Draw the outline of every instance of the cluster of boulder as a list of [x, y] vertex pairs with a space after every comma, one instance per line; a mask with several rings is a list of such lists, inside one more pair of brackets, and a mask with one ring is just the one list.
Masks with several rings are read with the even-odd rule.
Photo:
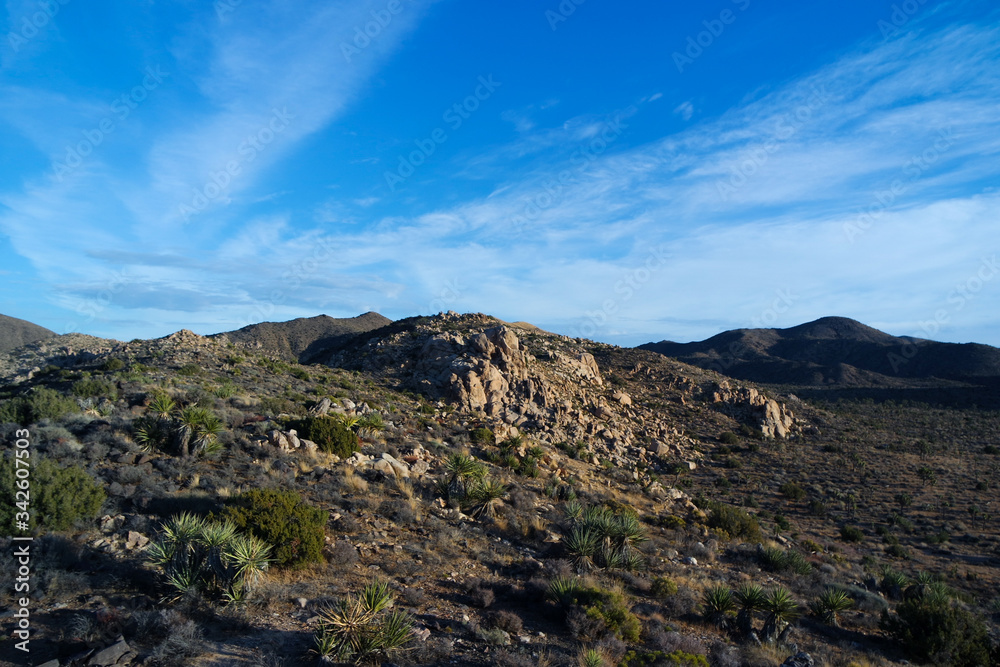
[[720, 410], [740, 421], [751, 423], [761, 430], [765, 436], [782, 439], [788, 437], [796, 425], [794, 414], [783, 405], [750, 387], [733, 386], [727, 381], [720, 381], [712, 395], [712, 400]]

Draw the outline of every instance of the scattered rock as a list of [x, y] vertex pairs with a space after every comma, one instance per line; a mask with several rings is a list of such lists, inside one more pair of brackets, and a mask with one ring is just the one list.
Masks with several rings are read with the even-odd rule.
[[117, 642], [111, 646], [100, 651], [90, 658], [87, 664], [90, 667], [110, 667], [116, 665], [128, 665], [131, 661], [130, 654], [133, 658], [136, 655], [125, 641], [124, 638], [120, 638]]
[[781, 667], [814, 667], [814, 661], [809, 654], [803, 651], [801, 651], [796, 654], [786, 659], [784, 663], [782, 663]]

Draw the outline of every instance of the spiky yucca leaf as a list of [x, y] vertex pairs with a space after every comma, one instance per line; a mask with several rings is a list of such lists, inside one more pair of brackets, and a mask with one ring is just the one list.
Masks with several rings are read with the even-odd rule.
[[716, 585], [707, 589], [703, 594], [702, 603], [704, 619], [723, 630], [728, 627], [731, 614], [735, 606], [735, 602], [732, 590], [724, 585]]

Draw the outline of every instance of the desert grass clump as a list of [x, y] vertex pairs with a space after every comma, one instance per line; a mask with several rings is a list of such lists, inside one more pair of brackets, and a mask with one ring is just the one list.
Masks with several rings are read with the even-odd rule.
[[345, 661], [358, 665], [365, 664], [377, 664], [403, 651], [413, 636], [413, 622], [408, 613], [396, 610], [390, 611], [393, 602], [387, 582], [374, 582], [369, 584], [357, 595], [350, 595], [339, 603], [320, 612], [319, 626], [314, 636], [316, 646], [314, 650], [324, 662]]

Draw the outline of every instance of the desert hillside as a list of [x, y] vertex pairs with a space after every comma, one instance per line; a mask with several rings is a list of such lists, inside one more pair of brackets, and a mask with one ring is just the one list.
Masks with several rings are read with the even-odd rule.
[[[30, 432], [33, 536], [32, 661], [52, 665], [286, 665], [338, 664], [830, 666], [997, 663], [1000, 546], [1000, 414], [991, 409], [797, 394], [727, 376], [662, 354], [570, 338], [482, 314], [445, 314], [389, 322], [372, 313], [349, 321], [318, 317], [203, 338], [186, 330], [156, 340], [113, 341], [74, 335], [26, 345], [0, 356], [0, 421], [5, 443]], [[0, 603], [13, 609], [13, 543], [6, 540]], [[9, 446], [0, 465], [2, 493], [13, 493], [15, 461]], [[851, 326], [847, 334], [880, 345], [881, 335]], [[836, 326], [801, 336], [830, 341]], [[16, 637], [8, 633], [1, 651], [13, 656]], [[18, 508], [6, 505], [2, 519], [13, 523]]]

